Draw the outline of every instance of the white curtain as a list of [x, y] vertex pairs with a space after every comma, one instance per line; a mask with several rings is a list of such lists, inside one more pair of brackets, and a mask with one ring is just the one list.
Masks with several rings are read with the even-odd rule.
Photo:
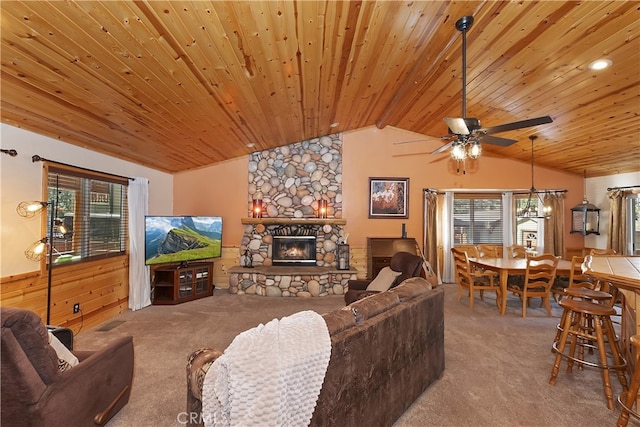
[[514, 229], [515, 225], [515, 218], [513, 204], [513, 194], [510, 192], [502, 193], [502, 204], [503, 232], [502, 234], [503, 248], [506, 252], [506, 248], [514, 244], [514, 239], [515, 233]]
[[443, 234], [442, 238], [443, 250], [443, 273], [442, 282], [447, 283], [454, 283], [454, 266], [451, 255], [451, 249], [453, 241], [454, 228], [453, 219], [453, 207], [454, 193], [450, 191], [446, 191], [444, 197], [444, 205], [442, 211], [442, 230]]
[[128, 190], [129, 236], [130, 245], [129, 276], [129, 308], [134, 311], [145, 307], [151, 304], [150, 293], [150, 269], [145, 264], [145, 216], [148, 212], [148, 179], [137, 177], [129, 183]]

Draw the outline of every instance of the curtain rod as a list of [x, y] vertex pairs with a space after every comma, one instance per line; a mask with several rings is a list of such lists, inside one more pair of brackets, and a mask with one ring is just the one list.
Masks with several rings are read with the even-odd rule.
[[640, 188], [640, 185], [635, 185], [633, 186], [613, 187], [607, 188], [607, 191], [618, 190], [624, 190], [636, 188]]
[[432, 193], [437, 194], [445, 194], [441, 192], [438, 192], [437, 190], [426, 188], [428, 189], [423, 189], [424, 192]]
[[130, 180], [135, 180], [135, 178], [128, 177], [100, 171], [68, 164], [47, 159], [42, 157], [38, 155], [32, 155], [32, 162], [44, 161], [64, 166], [71, 167], [79, 169], [90, 172], [104, 174], [113, 176], [118, 178]]
[[512, 192], [512, 194], [518, 194], [516, 195], [525, 194], [532, 194], [530, 193], [537, 194], [552, 194], [550, 193], [560, 194], [568, 192], [569, 191], [565, 189], [563, 190], [538, 190], [530, 191], [516, 192]]

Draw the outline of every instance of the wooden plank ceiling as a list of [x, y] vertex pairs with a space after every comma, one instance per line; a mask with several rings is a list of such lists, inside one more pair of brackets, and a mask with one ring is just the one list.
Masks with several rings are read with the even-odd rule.
[[[476, 20], [467, 35], [467, 116], [479, 118], [486, 127], [550, 114], [554, 123], [498, 135], [520, 141], [508, 147], [484, 146], [493, 154], [529, 161], [531, 154], [528, 136], [535, 132], [535, 163], [586, 176], [599, 176], [640, 170], [640, 46], [639, 1], [474, 1], [279, 1], [1, 1], [1, 121], [163, 171], [175, 172], [212, 164], [253, 152], [336, 132], [371, 126], [393, 126], [430, 136], [426, 142], [415, 143], [416, 151], [430, 151], [447, 142], [436, 138], [448, 133], [443, 117], [461, 117], [462, 95], [461, 67], [462, 37], [453, 24], [460, 17], [471, 14]], [[600, 72], [588, 70], [588, 63], [603, 57], [614, 62], [611, 68]]]

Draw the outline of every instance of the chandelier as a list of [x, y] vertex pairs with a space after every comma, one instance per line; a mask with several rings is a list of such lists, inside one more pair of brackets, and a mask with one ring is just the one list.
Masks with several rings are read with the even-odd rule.
[[529, 138], [531, 141], [531, 186], [525, 207], [517, 211], [516, 215], [518, 218], [543, 219], [549, 219], [551, 215], [551, 208], [544, 205], [544, 201], [540, 195], [542, 193], [535, 189], [534, 182], [534, 157], [533, 142], [538, 137], [532, 134]]

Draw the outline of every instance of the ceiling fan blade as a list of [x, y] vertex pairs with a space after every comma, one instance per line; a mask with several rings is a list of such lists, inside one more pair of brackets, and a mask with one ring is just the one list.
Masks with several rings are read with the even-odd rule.
[[479, 130], [486, 134], [492, 134], [510, 131], [544, 124], [550, 123], [554, 120], [549, 116], [541, 117], [514, 122], [490, 127]]
[[444, 120], [447, 125], [449, 129], [453, 134], [460, 135], [467, 135], [470, 133], [466, 123], [463, 118], [444, 118]]
[[518, 142], [517, 140], [498, 137], [490, 135], [483, 135], [480, 139], [482, 143], [484, 143], [506, 147]]
[[450, 147], [452, 146], [455, 141], [456, 140], [454, 140], [438, 148], [430, 153], [431, 154], [437, 154], [442, 152], [446, 150]]

